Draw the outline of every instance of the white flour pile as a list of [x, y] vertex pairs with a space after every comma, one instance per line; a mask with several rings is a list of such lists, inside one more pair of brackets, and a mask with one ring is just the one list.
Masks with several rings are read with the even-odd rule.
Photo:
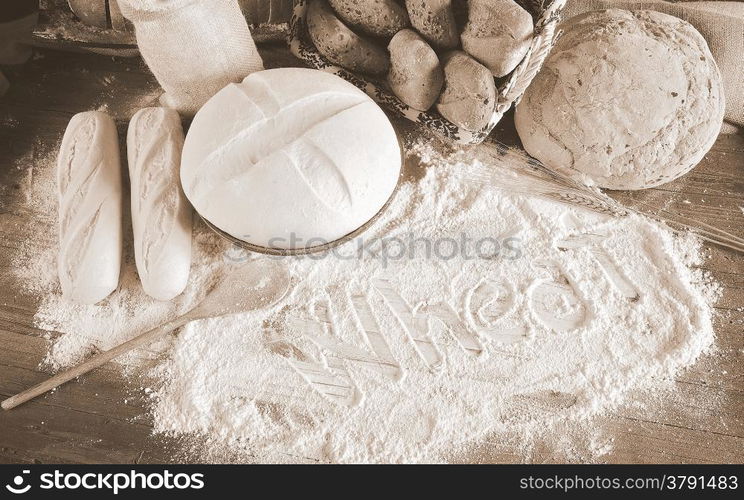
[[[663, 382], [694, 362], [713, 342], [711, 286], [691, 266], [701, 259], [701, 245], [693, 238], [680, 238], [642, 218], [612, 220], [552, 204], [469, 188], [462, 179], [477, 160], [462, 153], [448, 159], [436, 155], [428, 147], [413, 147], [425, 168], [413, 170], [418, 179], [402, 185], [388, 212], [364, 236], [364, 242], [379, 254], [352, 258], [359, 242], [346, 244], [330, 256], [286, 259], [295, 283], [290, 295], [270, 310], [192, 324], [168, 341], [122, 360], [126, 368], [137, 368], [146, 359], [155, 359], [157, 381], [152, 411], [157, 432], [201, 435], [213, 461], [229, 456], [272, 461], [408, 462], [446, 460], [476, 441], [517, 429], [537, 431], [556, 421], [585, 418], [617, 406], [630, 395]], [[78, 361], [95, 347], [106, 349], [167, 318], [178, 307], [158, 304], [143, 296], [131, 261], [124, 268], [121, 289], [100, 306], [72, 307], [61, 299], [53, 275], [54, 245], [28, 253], [23, 279], [48, 292], [35, 317], [38, 327], [63, 332], [48, 355], [48, 364], [56, 369]], [[179, 307], [193, 300], [200, 285], [245, 256], [202, 229], [197, 231], [192, 281]]]

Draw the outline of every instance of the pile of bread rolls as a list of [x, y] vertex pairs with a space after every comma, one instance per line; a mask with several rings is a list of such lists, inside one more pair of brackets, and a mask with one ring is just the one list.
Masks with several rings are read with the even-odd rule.
[[317, 50], [329, 61], [346, 69], [373, 77], [385, 77], [393, 93], [405, 104], [420, 111], [426, 111], [433, 107], [444, 117], [460, 128], [476, 132], [488, 125], [497, 93], [495, 80], [512, 72], [526, 54], [532, 39], [534, 27], [532, 15], [512, 0], [310, 0], [307, 9], [306, 21], [309, 35]]

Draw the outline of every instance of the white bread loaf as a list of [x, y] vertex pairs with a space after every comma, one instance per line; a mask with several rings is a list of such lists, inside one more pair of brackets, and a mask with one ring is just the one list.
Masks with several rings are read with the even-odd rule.
[[119, 146], [115, 123], [111, 117], [101, 112], [92, 111], [77, 114], [71, 120], [64, 135], [58, 158], [57, 175], [59, 199], [59, 243], [58, 270], [61, 287], [65, 297], [76, 302], [93, 304], [105, 299], [118, 285], [122, 251], [122, 185]]
[[222, 230], [239, 239], [258, 246], [284, 249], [316, 246], [342, 238], [362, 226], [380, 211], [396, 187], [401, 167], [401, 152], [395, 131], [385, 114], [364, 92], [337, 76], [316, 70], [285, 68], [254, 73], [239, 84], [229, 85], [212, 98], [197, 114], [186, 137], [182, 161], [181, 178], [184, 191], [198, 213]]
[[672, 16], [655, 12], [612, 9], [592, 12], [571, 18], [562, 25], [563, 34], [517, 108], [515, 118], [517, 130], [526, 150], [547, 165], [568, 174], [608, 189], [639, 189], [657, 186], [681, 176], [697, 164], [714, 143], [722, 125], [724, 110], [724, 98], [721, 76], [704, 39], [689, 23]]
[[175, 110], [158, 107], [141, 109], [131, 119], [128, 130], [127, 145], [131, 191], [131, 207], [135, 257], [137, 269], [144, 291], [154, 298], [162, 301], [173, 299], [185, 289], [188, 279], [191, 262], [191, 247], [192, 217], [191, 208], [180, 187], [179, 171], [184, 138], [180, 117]]

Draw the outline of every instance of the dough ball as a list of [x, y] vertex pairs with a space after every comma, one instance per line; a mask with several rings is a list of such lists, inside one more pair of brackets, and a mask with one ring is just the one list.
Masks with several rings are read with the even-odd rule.
[[533, 37], [533, 24], [532, 15], [512, 0], [469, 0], [468, 21], [461, 36], [463, 48], [466, 52], [490, 69], [494, 76], [502, 77], [512, 72], [524, 58], [528, 50]]
[[678, 18], [657, 12], [610, 9], [583, 14], [569, 20], [561, 27], [565, 31], [516, 109], [516, 127], [526, 150], [532, 155], [554, 169], [610, 189], [641, 189], [661, 185], [683, 175], [695, 166], [715, 142], [723, 121], [724, 99], [721, 76], [704, 39], [690, 24]]
[[382, 209], [397, 185], [401, 167], [401, 151], [395, 131], [385, 114], [365, 93], [339, 77], [321, 71], [297, 68], [283, 68], [253, 73], [238, 84], [230, 84], [210, 99], [196, 115], [186, 138], [182, 158], [181, 179], [184, 192], [198, 213], [222, 230], [239, 239], [258, 246], [282, 249], [314, 247], [340, 239], [364, 225]]
[[444, 78], [439, 59], [435, 52], [422, 37], [412, 30], [406, 29], [399, 32], [393, 37], [388, 47], [391, 57], [391, 67], [388, 76], [388, 83], [395, 94], [406, 104], [415, 109], [426, 111], [435, 103], [441, 92]]

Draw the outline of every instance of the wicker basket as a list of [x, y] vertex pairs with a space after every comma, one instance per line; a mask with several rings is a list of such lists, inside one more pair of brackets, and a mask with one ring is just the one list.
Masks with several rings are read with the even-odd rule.
[[296, 0], [290, 27], [289, 45], [292, 53], [311, 67], [333, 73], [352, 83], [365, 92], [382, 106], [410, 120], [426, 126], [443, 136], [463, 144], [480, 144], [490, 133], [505, 113], [512, 105], [517, 103], [539, 70], [553, 45], [557, 26], [560, 20], [560, 13], [567, 0], [515, 0], [523, 7], [531, 13], [536, 20], [533, 40], [523, 60], [509, 76], [497, 81], [498, 93], [491, 118], [487, 126], [480, 131], [474, 132], [463, 129], [450, 122], [435, 111], [422, 112], [408, 106], [390, 92], [384, 83], [374, 81], [331, 63], [318, 52], [309, 38], [305, 19], [308, 0]]

